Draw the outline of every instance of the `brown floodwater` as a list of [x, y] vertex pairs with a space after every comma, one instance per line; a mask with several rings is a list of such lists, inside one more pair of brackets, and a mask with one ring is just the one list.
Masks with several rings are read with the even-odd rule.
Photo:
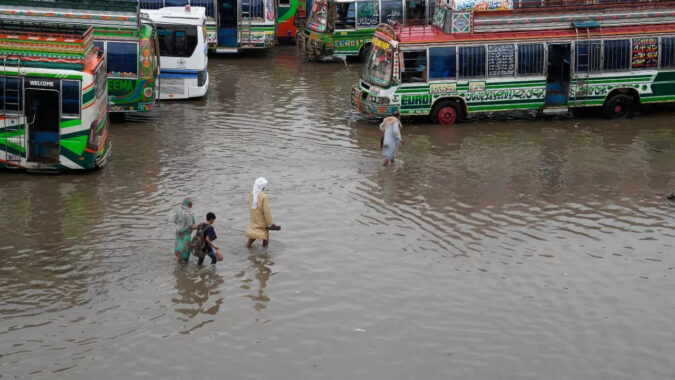
[[[631, 120], [607, 121], [593, 114], [573, 119], [480, 119], [448, 128], [404, 119], [403, 141], [396, 165], [382, 168], [377, 125], [350, 110], [349, 91], [359, 74], [360, 64], [311, 64], [297, 59], [294, 47], [280, 47], [267, 53], [210, 59], [211, 88], [204, 100], [165, 102], [153, 114], [134, 116], [111, 126], [113, 153], [106, 168], [88, 174], [36, 175], [0, 172], [0, 378], [139, 379], [177, 378], [264, 379], [675, 379], [675, 210], [663, 197], [675, 189], [675, 113], [672, 108], [643, 113]], [[217, 213], [216, 228], [225, 258], [217, 267], [175, 264], [173, 253], [173, 226], [170, 219], [184, 196], [192, 196], [200, 220], [209, 210]], [[248, 192], [259, 175], [267, 178], [273, 216], [283, 230], [272, 232], [270, 248], [244, 248]]]

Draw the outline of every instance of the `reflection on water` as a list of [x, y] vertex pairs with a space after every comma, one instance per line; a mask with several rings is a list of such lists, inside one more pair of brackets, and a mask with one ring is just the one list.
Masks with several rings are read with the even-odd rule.
[[268, 253], [263, 248], [264, 252], [251, 254], [248, 258], [250, 262], [251, 267], [249, 268], [252, 273], [255, 280], [247, 276], [247, 270], [243, 270], [235, 276], [243, 279], [240, 281], [242, 282], [241, 289], [252, 290], [253, 292], [244, 296], [255, 302], [253, 307], [257, 312], [267, 308], [267, 303], [270, 299], [264, 292], [268, 280], [273, 273], [270, 267], [275, 264], [270, 259]]
[[[97, 173], [52, 176], [0, 173], [0, 376], [4, 378], [222, 378], [225, 372], [232, 378], [391, 379], [502, 378], [657, 379], [673, 378], [675, 365], [675, 303], [670, 295], [675, 283], [675, 219], [664, 196], [675, 189], [675, 129], [672, 109], [642, 114], [631, 120], [607, 121], [592, 114], [574, 119], [508, 121], [480, 118], [449, 128], [404, 118], [403, 144], [395, 165], [382, 168], [377, 124], [350, 111], [349, 92], [359, 72], [359, 64], [315, 65], [297, 59], [293, 46], [241, 57], [210, 58], [211, 90], [203, 100], [163, 103], [152, 115], [134, 115], [111, 128], [114, 151], [108, 166]], [[173, 254], [173, 228], [169, 219], [184, 196], [192, 196], [198, 221], [211, 211], [217, 214], [216, 229], [225, 259], [215, 266], [176, 265]], [[275, 219], [285, 228], [275, 234], [268, 249], [245, 249], [243, 230], [250, 220], [246, 202], [254, 179], [266, 176]]]
[[[177, 263], [175, 271], [177, 296], [172, 299], [172, 303], [178, 308], [174, 309], [185, 316], [185, 320], [188, 321], [200, 313], [211, 315], [216, 315], [223, 301], [223, 297], [217, 298], [220, 294], [219, 286], [223, 284], [224, 280], [213, 268], [195, 268], [181, 263]], [[208, 301], [211, 298], [215, 298], [215, 300]], [[199, 325], [203, 326], [206, 322]]]

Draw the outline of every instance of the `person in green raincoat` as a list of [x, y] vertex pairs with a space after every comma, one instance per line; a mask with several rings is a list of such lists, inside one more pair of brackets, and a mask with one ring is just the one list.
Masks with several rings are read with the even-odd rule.
[[188, 262], [190, 256], [191, 250], [190, 250], [192, 230], [197, 229], [199, 225], [195, 223], [195, 219], [191, 209], [193, 205], [192, 198], [186, 197], [182, 202], [180, 210], [175, 214], [173, 219], [175, 226], [176, 239], [175, 240], [175, 253], [177, 261], [183, 260], [184, 262]]

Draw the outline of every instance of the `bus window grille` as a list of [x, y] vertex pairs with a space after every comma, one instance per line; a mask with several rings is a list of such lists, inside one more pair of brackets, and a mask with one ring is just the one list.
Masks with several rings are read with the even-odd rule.
[[160, 9], [166, 6], [165, 1], [166, 0], [140, 0], [139, 2], [141, 10], [142, 9]]
[[661, 68], [668, 68], [675, 67], [675, 37], [662, 37], [662, 44], [660, 53], [661, 57]]
[[604, 42], [604, 55], [603, 70], [612, 71], [627, 70], [630, 66], [630, 44], [629, 40], [608, 40]]

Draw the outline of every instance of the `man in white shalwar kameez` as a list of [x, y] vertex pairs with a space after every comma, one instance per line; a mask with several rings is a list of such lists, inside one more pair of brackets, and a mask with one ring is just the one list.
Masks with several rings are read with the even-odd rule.
[[378, 128], [383, 132], [382, 147], [381, 146], [382, 154], [385, 158], [382, 166], [386, 166], [389, 162], [394, 163], [396, 154], [400, 143], [403, 143], [400, 130], [402, 126], [398, 117], [400, 115], [398, 111], [394, 111], [393, 115], [384, 119]]

